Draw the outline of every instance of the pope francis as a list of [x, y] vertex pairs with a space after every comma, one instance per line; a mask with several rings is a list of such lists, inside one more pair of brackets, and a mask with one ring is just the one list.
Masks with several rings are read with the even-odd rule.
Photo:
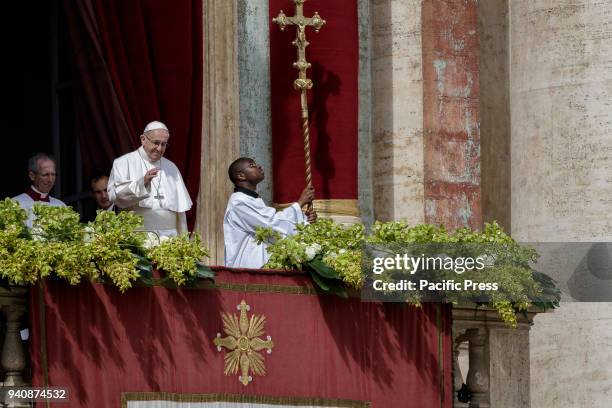
[[141, 145], [137, 150], [124, 155], [114, 160], [108, 183], [108, 192], [110, 200], [119, 208], [131, 210], [143, 217], [145, 230], [154, 231], [160, 236], [174, 236], [188, 232], [187, 228], [185, 212], [191, 208], [192, 202], [177, 166], [163, 156], [168, 145], [170, 136], [168, 128], [161, 122], [155, 121], [148, 124], [140, 137]]

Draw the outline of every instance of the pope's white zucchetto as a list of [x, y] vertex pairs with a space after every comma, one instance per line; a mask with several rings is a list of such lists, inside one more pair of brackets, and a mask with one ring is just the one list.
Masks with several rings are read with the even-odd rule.
[[163, 123], [159, 121], [153, 121], [149, 123], [148, 123], [145, 128], [143, 132], [144, 133], [146, 133], [150, 131], [157, 130], [161, 129], [166, 131], [169, 132], [167, 126]]

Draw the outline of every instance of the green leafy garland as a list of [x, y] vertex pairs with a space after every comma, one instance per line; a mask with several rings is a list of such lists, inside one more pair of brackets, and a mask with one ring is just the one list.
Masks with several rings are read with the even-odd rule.
[[321, 289], [346, 297], [345, 287], [361, 288], [363, 281], [361, 269], [361, 246], [365, 238], [365, 230], [362, 224], [345, 227], [328, 219], [323, 219], [314, 224], [302, 225], [297, 225], [297, 234], [280, 240], [280, 236], [269, 228], [258, 228], [256, 232], [256, 239], [258, 243], [265, 242], [271, 244], [267, 249], [271, 256], [265, 267], [273, 269], [305, 269], [310, 273], [312, 278]]
[[[498, 282], [501, 288], [489, 296], [489, 304], [496, 308], [502, 319], [511, 326], [517, 326], [516, 313], [534, 305], [544, 309], [558, 306], [560, 292], [547, 276], [532, 270], [531, 264], [537, 260], [537, 254], [533, 249], [521, 246], [505, 233], [497, 223], [486, 223], [483, 231], [473, 231], [468, 228], [460, 228], [451, 233], [442, 226], [426, 225], [410, 226], [404, 222], [375, 223], [370, 234], [366, 235], [364, 227], [360, 225], [345, 227], [328, 219], [323, 219], [314, 224], [298, 226], [297, 234], [282, 239], [270, 229], [258, 229], [256, 236], [257, 242], [267, 242], [270, 258], [265, 267], [276, 269], [303, 269], [309, 272], [316, 284], [323, 290], [346, 296], [343, 286], [359, 290], [364, 286], [364, 275], [362, 271], [362, 245], [367, 244], [389, 244], [406, 245], [439, 243], [444, 244], [455, 243], [459, 256], [470, 251], [470, 244], [488, 245], [488, 255], [495, 259], [495, 266], [487, 268], [476, 274], [466, 274], [458, 275], [451, 271], [449, 277], [456, 280], [469, 279]], [[472, 292], [462, 291], [447, 291], [444, 301], [457, 303], [468, 298]], [[421, 292], [409, 292], [405, 299], [408, 303], [419, 305], [421, 300]]]
[[184, 236], [169, 238], [139, 231], [142, 227], [142, 218], [131, 212], [121, 212], [99, 211], [95, 220], [87, 224], [79, 223], [79, 214], [69, 207], [55, 207], [37, 204], [32, 208], [35, 216], [31, 230], [26, 227], [27, 213], [16, 201], [6, 199], [0, 202], [0, 276], [6, 284], [31, 285], [46, 277], [55, 277], [76, 285], [83, 280], [100, 281], [110, 281], [122, 291], [128, 290], [138, 280], [145, 284], [152, 284], [151, 272], [154, 267], [166, 272], [166, 279], [179, 286], [200, 277], [213, 278], [213, 273], [202, 264], [203, 259], [209, 256], [208, 251], [202, 247], [200, 238], [196, 233], [192, 237]]
[[[209, 253], [203, 248], [199, 235], [167, 238], [141, 232], [142, 218], [130, 212], [119, 213], [100, 211], [93, 222], [81, 224], [77, 213], [69, 207], [33, 206], [35, 218], [31, 229], [26, 228], [27, 212], [11, 199], [0, 200], [0, 276], [5, 284], [31, 285], [47, 277], [54, 277], [76, 284], [84, 280], [113, 282], [122, 292], [133, 286], [136, 281], [152, 285], [152, 269], [157, 268], [166, 272], [164, 280], [177, 286], [188, 284], [199, 278], [214, 278], [214, 273], [201, 262]], [[346, 288], [361, 289], [365, 283], [362, 268], [362, 247], [364, 243], [377, 244], [484, 243], [500, 244], [488, 253], [495, 258], [495, 267], [485, 269], [487, 279], [499, 282], [501, 290], [492, 294], [488, 302], [495, 307], [504, 321], [513, 326], [517, 324], [516, 312], [526, 310], [533, 305], [544, 309], [558, 306], [559, 292], [550, 278], [531, 269], [531, 264], [538, 258], [534, 250], [520, 246], [495, 223], [487, 224], [482, 232], [462, 228], [450, 233], [440, 226], [426, 225], [408, 226], [405, 222], [374, 223], [371, 234], [367, 235], [362, 224], [346, 227], [324, 219], [314, 224], [298, 226], [297, 234], [284, 238], [270, 228], [259, 228], [256, 233], [257, 242], [269, 242], [268, 252], [272, 255], [265, 267], [276, 269], [303, 269], [309, 272], [317, 286], [323, 290], [347, 297]], [[466, 294], [449, 292], [447, 301], [455, 303]], [[405, 301], [419, 305], [421, 296], [416, 291]]]

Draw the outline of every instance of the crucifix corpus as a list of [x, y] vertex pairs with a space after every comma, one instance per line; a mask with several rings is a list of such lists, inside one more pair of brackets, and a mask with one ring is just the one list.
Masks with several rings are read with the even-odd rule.
[[308, 187], [312, 187], [311, 159], [309, 133], [309, 127], [307, 93], [313, 87], [313, 83], [311, 79], [307, 78], [307, 70], [312, 66], [306, 59], [306, 47], [310, 44], [306, 39], [306, 27], [311, 26], [318, 32], [326, 23], [316, 11], [312, 17], [305, 17], [303, 13], [303, 5], [306, 0], [293, 0], [296, 7], [295, 15], [291, 17], [286, 16], [282, 9], [279, 13], [277, 17], [272, 21], [280, 26], [281, 31], [284, 31], [285, 27], [291, 25], [296, 25], [296, 39], [291, 43], [296, 47], [298, 59], [293, 65], [299, 72], [298, 78], [293, 83], [294, 88], [301, 92], [301, 118], [305, 160], [306, 182]]

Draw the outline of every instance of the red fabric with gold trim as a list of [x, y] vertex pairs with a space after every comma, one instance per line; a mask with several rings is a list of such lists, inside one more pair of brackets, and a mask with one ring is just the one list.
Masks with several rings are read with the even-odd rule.
[[[319, 199], [357, 199], [358, 121], [358, 83], [359, 61], [358, 16], [357, 2], [350, 0], [309, 0], [304, 5], [304, 16], [311, 17], [316, 10], [327, 23], [317, 34], [312, 27], [308, 28], [306, 36], [310, 44], [306, 50], [306, 58], [312, 65], [307, 77], [314, 81], [314, 88], [309, 92], [310, 123], [313, 182]], [[293, 89], [293, 82], [298, 76], [298, 71], [292, 65], [297, 59], [296, 49], [292, 44], [296, 34], [295, 26], [288, 26], [282, 33], [276, 24], [270, 23], [271, 99], [272, 119], [274, 199], [278, 204], [296, 201], [305, 184], [305, 172], [301, 118], [300, 92]], [[288, 17], [294, 15], [295, 4], [290, 0], [269, 0], [270, 20], [282, 9]]]
[[[118, 407], [122, 392], [219, 393], [260, 396], [343, 399], [371, 402], [373, 407], [415, 406], [436, 408], [452, 406], [451, 378], [450, 319], [449, 309], [441, 305], [426, 305], [419, 309], [401, 304], [364, 303], [357, 299], [346, 300], [333, 296], [287, 293], [312, 287], [309, 278], [301, 275], [262, 274], [219, 270], [215, 281], [226, 289], [188, 289], [142, 288], [130, 289], [123, 295], [110, 286], [85, 284], [75, 286], [49, 282], [45, 296], [47, 367], [50, 385], [70, 388], [70, 407]], [[275, 344], [271, 354], [261, 351], [267, 375], [255, 375], [247, 387], [238, 381], [239, 374], [224, 375], [224, 359], [228, 350], [218, 351], [213, 342], [219, 332], [225, 337], [220, 312], [238, 314], [237, 305], [244, 299], [250, 307], [247, 315], [265, 315], [266, 319], [262, 339], [270, 335]], [[31, 301], [33, 382], [36, 387], [42, 385], [45, 371], [40, 350], [42, 334], [37, 290], [33, 290]], [[242, 290], [249, 283], [275, 289], [277, 293]]]

